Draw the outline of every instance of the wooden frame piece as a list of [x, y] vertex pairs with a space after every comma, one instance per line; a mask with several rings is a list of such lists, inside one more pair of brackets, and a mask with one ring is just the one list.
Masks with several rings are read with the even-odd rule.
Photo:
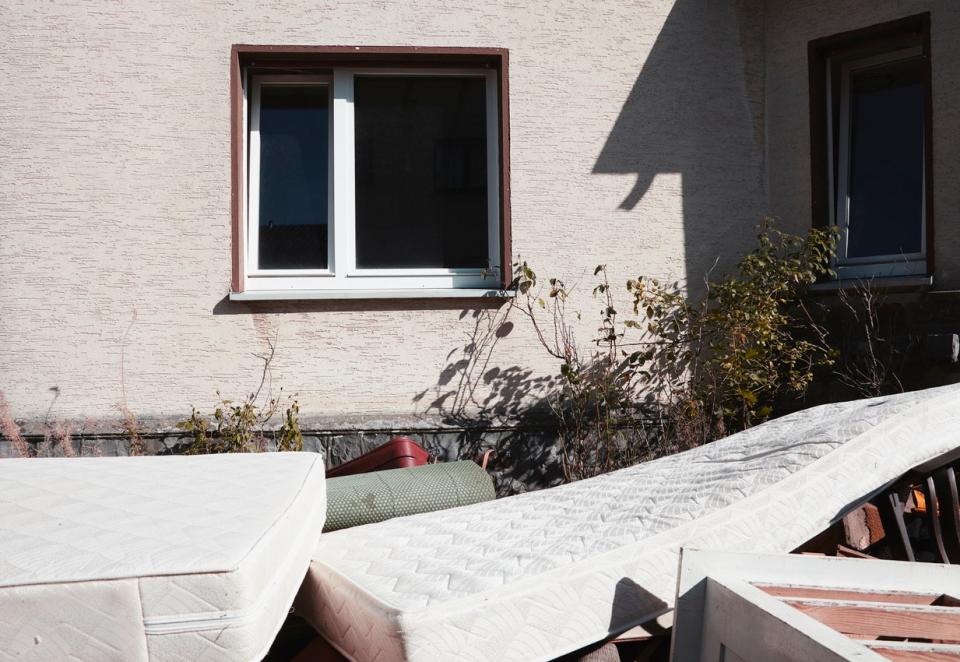
[[509, 86], [509, 55], [507, 49], [495, 48], [335, 46], [235, 45], [231, 49], [230, 86], [231, 108], [231, 162], [232, 266], [231, 289], [234, 293], [243, 292], [245, 277], [245, 232], [244, 203], [246, 192], [244, 75], [248, 68], [279, 74], [328, 74], [335, 68], [362, 69], [366, 71], [435, 68], [457, 68], [484, 69], [496, 72], [497, 143], [499, 150], [497, 181], [498, 186], [499, 242], [500, 276], [497, 286], [505, 290], [512, 278], [511, 212], [510, 197]]
[[[710, 662], [746, 659], [821, 660], [939, 659], [960, 653], [960, 612], [953, 597], [960, 593], [960, 569], [944, 565], [792, 555], [765, 555], [683, 549], [681, 556], [671, 654], [672, 662]], [[914, 637], [921, 641], [883, 641], [896, 635]]]

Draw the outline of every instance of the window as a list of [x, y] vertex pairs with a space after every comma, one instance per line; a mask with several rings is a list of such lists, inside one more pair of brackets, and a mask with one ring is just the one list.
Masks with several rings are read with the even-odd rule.
[[492, 290], [502, 287], [504, 255], [508, 255], [507, 206], [503, 203], [505, 158], [501, 120], [504, 65], [490, 66], [490, 58], [432, 58], [428, 65], [381, 57], [374, 61], [337, 53], [338, 57], [312, 61], [237, 62], [240, 84], [242, 160], [235, 184], [242, 192], [235, 227], [235, 292], [285, 292], [293, 299], [300, 293], [378, 293]]
[[840, 231], [836, 268], [839, 278], [853, 278], [922, 275], [932, 271], [930, 185], [929, 58], [927, 54], [925, 17], [916, 17], [811, 44], [811, 92], [812, 140], [823, 141], [823, 150], [814, 149], [814, 214], [818, 215], [818, 198], [822, 201], [819, 221], [836, 225]]

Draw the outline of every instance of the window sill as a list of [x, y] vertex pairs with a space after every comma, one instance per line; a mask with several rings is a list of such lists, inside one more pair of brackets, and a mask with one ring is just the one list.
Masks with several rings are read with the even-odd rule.
[[405, 299], [470, 299], [474, 298], [497, 299], [508, 299], [516, 295], [513, 291], [497, 289], [453, 288], [451, 289], [421, 289], [345, 290], [323, 289], [301, 290], [294, 289], [284, 290], [258, 290], [229, 293], [229, 300], [235, 302], [278, 301], [321, 300]]
[[874, 290], [921, 290], [930, 288], [933, 284], [933, 275], [910, 275], [908, 276], [895, 276], [864, 278], [850, 278], [827, 281], [814, 284], [810, 287], [811, 291], [818, 293], [829, 293], [844, 290], [854, 289], [860, 286], [869, 284], [870, 288]]

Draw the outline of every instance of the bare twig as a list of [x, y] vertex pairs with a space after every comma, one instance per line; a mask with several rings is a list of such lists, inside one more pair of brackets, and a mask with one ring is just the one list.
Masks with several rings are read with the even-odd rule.
[[5, 397], [4, 393], [0, 390], [0, 431], [12, 444], [18, 456], [24, 458], [31, 457], [29, 445], [24, 438], [20, 429], [14, 420], [8, 402]]

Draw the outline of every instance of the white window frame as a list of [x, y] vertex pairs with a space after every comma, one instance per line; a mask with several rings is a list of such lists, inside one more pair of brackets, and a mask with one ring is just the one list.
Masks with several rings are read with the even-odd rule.
[[[291, 86], [302, 87], [309, 86], [326, 87], [328, 91], [328, 102], [332, 102], [332, 77], [317, 75], [304, 76], [284, 75], [262, 75], [254, 78], [251, 93], [251, 108], [247, 155], [250, 172], [247, 203], [248, 207], [246, 216], [249, 220], [247, 231], [249, 238], [246, 255], [247, 273], [251, 278], [328, 277], [333, 275], [332, 262], [334, 242], [332, 228], [333, 207], [331, 196], [328, 195], [327, 221], [328, 225], [328, 243], [327, 247], [328, 265], [327, 269], [259, 269], [259, 174], [261, 151], [259, 127], [261, 90], [265, 86]], [[328, 192], [333, 190], [332, 166], [333, 162], [333, 146], [331, 142], [328, 152]], [[332, 136], [333, 120], [333, 113], [329, 111], [328, 134]]]
[[[486, 289], [498, 288], [500, 281], [500, 127], [497, 72], [485, 69], [439, 68], [422, 69], [400, 68], [379, 69], [365, 68], [334, 68], [332, 75], [267, 75], [244, 73], [244, 162], [246, 186], [243, 205], [245, 266], [243, 278], [245, 292], [296, 291], [384, 291]], [[354, 81], [357, 76], [449, 76], [481, 78], [485, 80], [487, 155], [487, 239], [490, 264], [483, 268], [360, 269], [356, 264], [355, 237], [355, 168]], [[259, 125], [260, 91], [263, 85], [328, 85], [330, 90], [330, 160], [328, 190], [328, 269], [263, 270], [258, 268], [259, 190]]]
[[839, 279], [905, 276], [927, 274], [926, 250], [927, 232], [926, 188], [926, 165], [922, 174], [924, 194], [922, 198], [920, 252], [870, 256], [852, 258], [847, 256], [849, 233], [849, 214], [850, 210], [849, 181], [851, 162], [851, 134], [850, 81], [853, 74], [860, 71], [922, 56], [922, 47], [913, 47], [840, 63], [840, 102], [838, 144], [839, 150], [837, 167], [840, 175], [836, 179], [836, 197], [834, 191], [833, 156], [836, 152], [833, 143], [833, 101], [831, 97], [832, 86], [830, 78], [833, 67], [827, 62], [828, 176], [831, 200], [835, 200], [835, 206], [831, 205], [831, 223], [839, 228], [839, 242], [834, 268]]

